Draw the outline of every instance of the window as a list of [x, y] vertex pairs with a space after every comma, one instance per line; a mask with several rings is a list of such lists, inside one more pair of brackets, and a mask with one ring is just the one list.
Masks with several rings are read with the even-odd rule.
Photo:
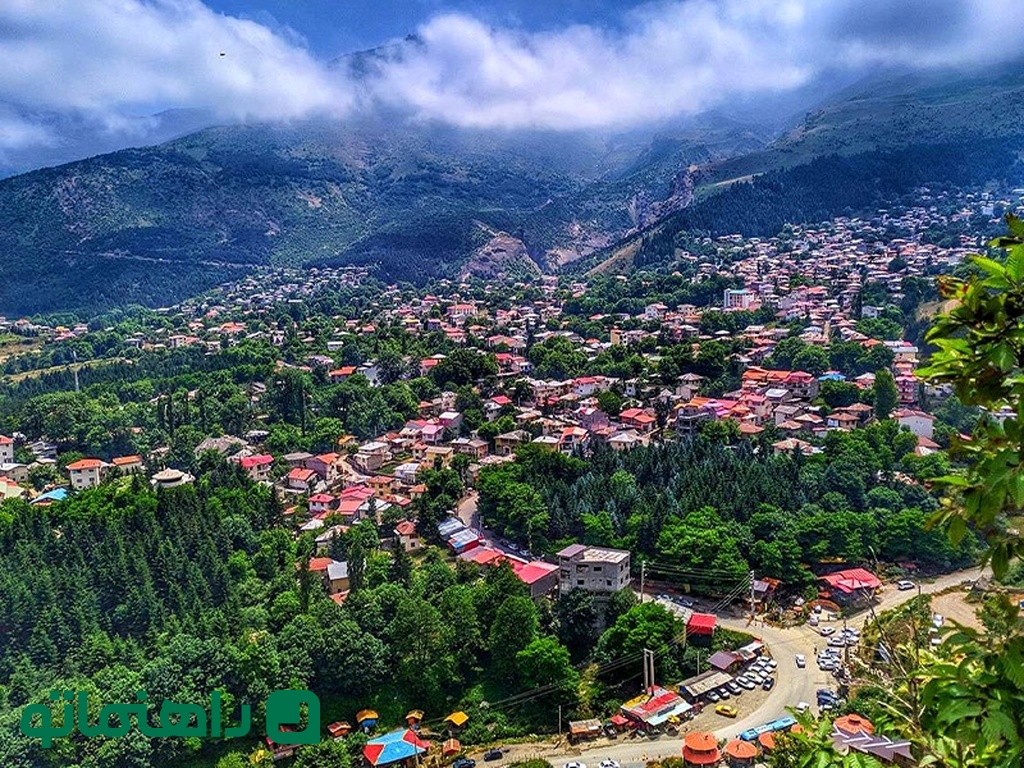
[[584, 579], [577, 579], [577, 585], [581, 586], [584, 585]]

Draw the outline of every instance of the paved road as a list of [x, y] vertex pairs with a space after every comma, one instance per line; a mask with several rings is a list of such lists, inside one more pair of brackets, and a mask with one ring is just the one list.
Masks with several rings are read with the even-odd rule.
[[[747, 621], [720, 617], [720, 625], [759, 636], [778, 663], [777, 683], [761, 706], [746, 717], [724, 724], [713, 732], [720, 739], [734, 738], [740, 732], [788, 714], [787, 709], [803, 701], [815, 705], [817, 689], [835, 684], [831, 675], [818, 669], [814, 659], [815, 651], [827, 643], [814, 628], [807, 625], [783, 629], [769, 626], [750, 626]], [[621, 739], [615, 742], [604, 742], [572, 752], [563, 751], [553, 754], [539, 754], [558, 768], [572, 759], [586, 762], [589, 768], [596, 768], [602, 759], [611, 758], [617, 760], [626, 768], [643, 765], [649, 759], [681, 755], [682, 739], [663, 736], [655, 740]], [[980, 569], [972, 569], [943, 576], [914, 590], [899, 591], [893, 586], [887, 587], [880, 596], [874, 611], [890, 610], [919, 594], [933, 594], [989, 573]], [[871, 617], [871, 611], [863, 611], [847, 619], [847, 625], [860, 630]], [[797, 653], [806, 655], [808, 665], [802, 669], [796, 667], [794, 658]]]

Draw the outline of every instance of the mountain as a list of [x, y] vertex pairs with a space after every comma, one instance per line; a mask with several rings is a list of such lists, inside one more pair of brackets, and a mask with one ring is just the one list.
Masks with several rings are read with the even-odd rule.
[[850, 155], [874, 151], [896, 151], [913, 146], [996, 139], [1024, 133], [1024, 65], [1023, 61], [977, 72], [958, 72], [943, 70], [926, 73], [879, 73], [846, 87], [800, 116], [794, 116], [791, 127], [761, 150], [711, 163], [701, 169], [699, 186], [718, 185], [769, 171], [795, 167], [821, 156], [833, 154]]
[[488, 240], [480, 225], [516, 237], [539, 266], [548, 267], [576, 259], [689, 200], [679, 190], [680, 169], [764, 146], [768, 134], [754, 127], [715, 116], [666, 127], [655, 137], [639, 132], [617, 135], [476, 131], [378, 118], [342, 123], [328, 122], [212, 127], [153, 147], [124, 150], [0, 180], [0, 312], [10, 314], [65, 309], [95, 310], [127, 303], [167, 304], [262, 264], [347, 263], [377, 264], [385, 278], [414, 280], [456, 272], [460, 263]]

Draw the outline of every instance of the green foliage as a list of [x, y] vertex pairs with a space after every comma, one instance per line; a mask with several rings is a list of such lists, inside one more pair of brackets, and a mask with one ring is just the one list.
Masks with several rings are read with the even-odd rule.
[[973, 441], [956, 445], [956, 453], [967, 462], [966, 473], [942, 478], [951, 493], [945, 500], [943, 519], [948, 522], [954, 541], [961, 539], [970, 524], [982, 533], [988, 543], [992, 566], [997, 575], [1006, 574], [1011, 560], [1024, 554], [1024, 540], [1006, 533], [1005, 515], [1019, 515], [1024, 509], [1024, 358], [1024, 222], [1010, 215], [1006, 216], [1011, 235], [992, 241], [991, 247], [1007, 249], [1007, 258], [1002, 262], [984, 256], [973, 256], [971, 262], [981, 272], [966, 279], [944, 278], [940, 284], [943, 297], [956, 302], [954, 309], [938, 318], [926, 338], [939, 349], [923, 374], [933, 380], [951, 383], [961, 403], [1005, 414], [1005, 420], [984, 419], [977, 425]]
[[875, 416], [879, 419], [887, 419], [899, 404], [899, 393], [893, 376], [890, 370], [887, 368], [877, 371], [873, 389]]

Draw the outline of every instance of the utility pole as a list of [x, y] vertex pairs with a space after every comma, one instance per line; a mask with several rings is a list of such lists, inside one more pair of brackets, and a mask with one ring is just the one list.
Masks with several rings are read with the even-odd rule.
[[754, 570], [749, 571], [750, 587], [751, 618], [751, 622], [755, 621], [756, 616], [755, 593], [754, 582], [755, 584], [755, 575]]
[[641, 561], [640, 591], [640, 603], [644, 602], [645, 578], [645, 571], [646, 565], [645, 561]]
[[72, 352], [73, 360], [73, 365], [72, 367], [74, 376], [75, 390], [76, 393], [80, 392], [80, 387], [78, 371], [77, 362], [77, 351], [73, 350]]
[[643, 651], [643, 677], [644, 693], [649, 696], [651, 695], [655, 684], [655, 675], [654, 662], [655, 654], [652, 650], [645, 648]]
[[558, 718], [559, 738], [560, 742], [562, 735], [562, 704], [559, 704], [558, 709]]

